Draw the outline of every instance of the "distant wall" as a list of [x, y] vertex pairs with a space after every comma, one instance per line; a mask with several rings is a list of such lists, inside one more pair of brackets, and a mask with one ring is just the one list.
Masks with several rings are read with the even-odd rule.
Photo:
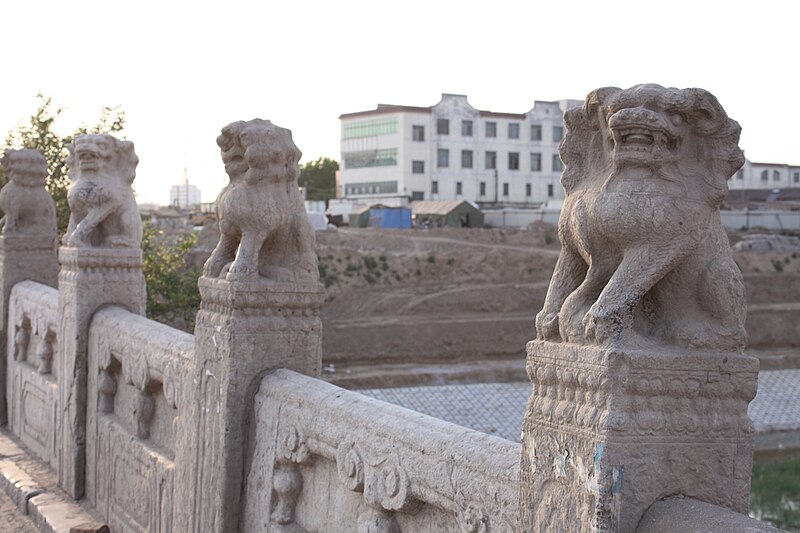
[[[730, 229], [743, 229], [763, 228], [773, 230], [800, 230], [800, 211], [754, 211], [720, 211], [723, 226]], [[501, 211], [485, 211], [485, 224], [492, 227], [519, 227], [526, 226], [535, 221], [542, 221], [556, 225], [561, 211], [552, 210], [506, 209]]]

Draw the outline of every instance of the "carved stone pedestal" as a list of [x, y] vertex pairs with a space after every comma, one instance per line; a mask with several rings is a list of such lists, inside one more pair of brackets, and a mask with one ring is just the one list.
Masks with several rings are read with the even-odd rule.
[[96, 310], [107, 304], [116, 305], [138, 314], [145, 314], [146, 290], [142, 270], [142, 253], [140, 248], [80, 248], [62, 247], [59, 251], [61, 270], [58, 278], [60, 318], [58, 355], [59, 375], [63, 381], [60, 387], [62, 412], [59, 417], [62, 425], [60, 447], [62, 455], [59, 467], [59, 485], [74, 498], [83, 497], [85, 472], [86, 402], [88, 330], [91, 319]]
[[523, 425], [519, 514], [519, 531], [588, 532], [633, 532], [649, 505], [665, 497], [680, 494], [744, 513], [748, 512], [754, 429], [747, 413], [748, 402], [756, 395], [758, 360], [739, 354], [627, 351], [532, 340], [528, 345], [527, 371], [533, 385]]
[[254, 282], [238, 282], [202, 277], [199, 281], [202, 302], [195, 328], [197, 360], [195, 402], [197, 413], [195, 474], [193, 490], [188, 492], [194, 494], [193, 531], [218, 532], [237, 531], [245, 465], [254, 397], [262, 377], [267, 373], [278, 368], [286, 368], [317, 377], [321, 370], [321, 353], [322, 325], [318, 314], [325, 295], [320, 284], [294, 284], [274, 283], [262, 278]]
[[46, 235], [12, 234], [0, 234], [0, 285], [2, 289], [2, 299], [0, 299], [0, 317], [3, 321], [0, 325], [0, 425], [5, 425], [7, 421], [6, 388], [6, 358], [7, 338], [8, 308], [11, 289], [19, 282], [29, 280], [55, 287], [58, 279], [58, 263], [56, 249], [56, 233]]

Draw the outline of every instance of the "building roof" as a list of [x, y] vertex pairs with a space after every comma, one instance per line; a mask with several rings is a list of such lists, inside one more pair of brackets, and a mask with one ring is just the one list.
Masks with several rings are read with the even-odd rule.
[[412, 210], [412, 214], [429, 215], [446, 215], [448, 214], [464, 203], [477, 210], [472, 204], [466, 200], [437, 200], [429, 201], [421, 200], [412, 202], [409, 206]]
[[407, 106], [403, 105], [382, 104], [378, 104], [377, 109], [364, 111], [347, 113], [340, 115], [339, 119], [350, 118], [355, 118], [368, 116], [401, 112], [432, 113], [432, 106], [426, 107]]

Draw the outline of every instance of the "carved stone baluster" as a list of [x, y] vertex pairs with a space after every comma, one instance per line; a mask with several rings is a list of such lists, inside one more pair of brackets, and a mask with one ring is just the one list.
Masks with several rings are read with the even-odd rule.
[[273, 474], [273, 488], [274, 493], [273, 502], [273, 508], [270, 517], [271, 524], [282, 525], [288, 525], [294, 522], [297, 499], [302, 489], [302, 476], [296, 463], [287, 462], [277, 462]]
[[358, 533], [401, 533], [400, 527], [397, 523], [394, 512], [388, 511], [380, 507], [375, 507], [370, 505], [364, 512], [359, 515], [358, 520]]
[[14, 338], [15, 344], [14, 359], [17, 361], [22, 362], [27, 359], [27, 352], [30, 342], [30, 323], [25, 319], [22, 324], [16, 327], [16, 333]]
[[51, 331], [47, 331], [43, 338], [41, 340], [37, 348], [38, 372], [40, 374], [50, 374], [52, 370], [53, 348], [53, 341], [54, 335]]

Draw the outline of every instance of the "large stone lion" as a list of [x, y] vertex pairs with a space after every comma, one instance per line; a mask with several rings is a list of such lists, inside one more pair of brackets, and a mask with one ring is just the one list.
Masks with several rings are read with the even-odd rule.
[[609, 346], [645, 347], [664, 344], [704, 350], [742, 350], [746, 340], [744, 290], [741, 274], [733, 260], [718, 211], [727, 193], [727, 179], [745, 162], [738, 144], [740, 126], [728, 117], [714, 96], [704, 90], [666, 88], [656, 85], [639, 85], [629, 89], [603, 88], [589, 93], [582, 108], [571, 109], [564, 116], [567, 134], [559, 149], [565, 165], [562, 180], [566, 195], [558, 227], [562, 248], [542, 311], [535, 318], [539, 339]]
[[68, 228], [64, 238], [64, 245], [72, 247], [112, 247], [131, 248], [140, 246], [142, 237], [142, 224], [131, 185], [135, 177], [135, 171], [138, 161], [132, 142], [119, 140], [108, 134], [89, 134], [77, 136], [67, 147], [70, 153], [68, 160], [69, 174], [72, 183], [68, 192], [68, 201], [71, 213]]
[[298, 186], [300, 152], [293, 142], [291, 131], [274, 125], [269, 120], [255, 119], [231, 123], [224, 128], [217, 140], [230, 182], [220, 193], [217, 199], [217, 214], [221, 233], [219, 242], [204, 266], [204, 275], [211, 277], [223, 277], [231, 281], [255, 281], [262, 279], [280, 282], [299, 283], [318, 281], [317, 259], [314, 247], [315, 235], [307, 216]]
[[47, 162], [41, 153], [35, 150], [25, 149], [23, 150], [7, 150], [2, 159], [3, 170], [10, 181], [0, 190], [0, 206], [4, 213], [0, 226], [4, 234], [16, 233], [30, 235], [57, 235], [55, 203], [46, 188], [46, 181], [48, 173]]

